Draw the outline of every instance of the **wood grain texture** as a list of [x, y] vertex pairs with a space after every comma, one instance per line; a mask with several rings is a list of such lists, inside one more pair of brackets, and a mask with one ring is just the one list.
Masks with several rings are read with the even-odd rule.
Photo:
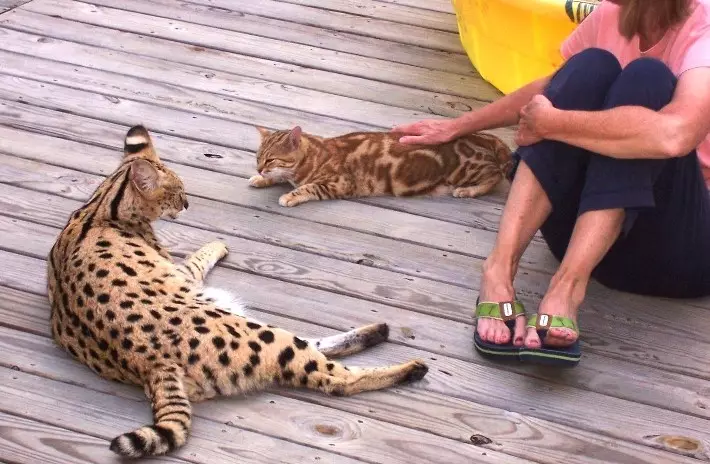
[[365, 0], [279, 0], [284, 2], [321, 8], [333, 11], [351, 13], [371, 18], [379, 18], [404, 24], [414, 24], [434, 30], [441, 30], [456, 33], [457, 31], [454, 17], [449, 13], [444, 13], [433, 10], [424, 10], [400, 4]]
[[[179, 18], [187, 21], [271, 38], [384, 59], [394, 62], [408, 63], [427, 68], [473, 75], [477, 73], [463, 51], [459, 38], [455, 34], [389, 21], [269, 0], [262, 0], [258, 2], [235, 2], [227, 0], [195, 0], [176, 3], [163, 0], [155, 0], [161, 4], [180, 7]], [[419, 55], [430, 59], [411, 62], [408, 57]], [[108, 6], [118, 5], [124, 9], [124, 4], [101, 4]]]
[[[46, 464], [65, 464], [69, 462], [79, 464], [87, 463], [100, 464], [105, 464], [125, 462], [108, 449], [108, 441], [85, 434], [45, 424], [41, 422], [0, 412], [0, 455], [4, 461], [21, 464], [35, 464], [39, 462]], [[186, 463], [187, 461], [171, 457], [158, 457], [150, 461], [157, 463]]]
[[32, 0], [0, 0], [0, 14], [13, 9], [21, 6]]
[[[627, 441], [633, 441], [640, 445], [653, 445], [647, 442], [647, 437], [661, 431], [660, 435], [681, 436], [700, 441], [707, 450], [707, 439], [704, 425], [707, 421], [688, 416], [676, 415], [667, 411], [573, 389], [531, 378], [489, 369], [483, 369], [471, 364], [439, 355], [429, 358], [428, 362], [433, 368], [426, 380], [410, 388], [417, 393], [420, 389], [443, 395], [451, 396], [496, 407], [502, 405], [508, 410], [524, 412], [542, 419]], [[406, 349], [397, 345], [387, 344], [363, 354], [354, 357], [351, 364], [360, 365], [388, 363], [414, 356], [427, 356], [417, 350]], [[22, 274], [34, 277], [27, 269], [44, 266], [43, 261], [0, 251], [0, 256], [11, 274]], [[523, 397], [511, 396], [500, 389], [492, 390], [485, 385], [506, 385], [506, 391], [526, 392]], [[218, 285], [231, 280], [222, 278], [223, 270], [217, 267], [211, 282]], [[28, 285], [39, 294], [44, 290], [44, 282], [37, 281]], [[643, 378], [649, 386], [655, 384], [652, 376]], [[577, 405], [572, 410], [564, 407], [571, 404]], [[593, 405], [590, 409], [582, 406], [588, 404]], [[291, 322], [284, 327], [293, 328]], [[630, 385], [626, 383], [620, 388], [626, 388]], [[285, 320], [273, 320], [276, 324]], [[547, 396], [554, 391], [553, 397]]]
[[374, 0], [378, 3], [389, 3], [408, 6], [423, 9], [431, 10], [446, 13], [454, 14], [454, 9], [450, 0]]
[[[116, 6], [126, 7], [131, 5], [142, 13], [65, 0], [35, 0], [40, 2], [43, 12], [51, 12], [66, 18], [109, 28], [121, 23], [121, 30], [169, 39], [202, 47], [217, 48], [240, 54], [345, 74], [383, 82], [468, 98], [493, 100], [500, 93], [479, 78], [433, 70], [320, 48], [281, 41], [222, 29], [218, 29], [178, 20], [177, 13], [166, 18], [173, 10], [150, 3], [130, 0], [116, 2]], [[31, 4], [32, 12], [38, 5]], [[159, 13], [163, 18], [150, 15]]]
[[[39, 420], [46, 424], [57, 427], [70, 427], [80, 433], [91, 435], [104, 440], [110, 440], [121, 432], [131, 430], [150, 421], [150, 406], [144, 401], [135, 401], [32, 375], [5, 367], [0, 367], [0, 411], [34, 420]], [[230, 462], [272, 464], [276, 455], [280, 462], [296, 464], [307, 462], [340, 462], [354, 464], [362, 461], [318, 449], [281, 440], [246, 430], [233, 423], [219, 423], [195, 416], [189, 444], [173, 453], [171, 457], [197, 463], [210, 462]]]
[[225, 51], [221, 43], [213, 43], [212, 47], [194, 45], [91, 25], [69, 20], [62, 19], [52, 5], [28, 5], [41, 13], [18, 8], [2, 18], [0, 25], [45, 36], [51, 31], [50, 37], [90, 44], [118, 51], [126, 50], [140, 55], [167, 59], [173, 62], [195, 65], [215, 74], [229, 73], [289, 86], [294, 86], [347, 97], [352, 97], [396, 107], [426, 112], [436, 115], [454, 116], [483, 104], [477, 100], [451, 96], [382, 82], [375, 82], [359, 77], [335, 73], [323, 70], [233, 53]]
[[[666, 459], [670, 462], [691, 462], [686, 459], [632, 444], [621, 443], [614, 449], [607, 449], [604, 438], [520, 415], [508, 418], [505, 412], [434, 394], [399, 389], [393, 392], [379, 392], [345, 400], [349, 402], [358, 401], [364, 414], [358, 416], [340, 413], [315, 405], [313, 401], [336, 403], [330, 398], [294, 391], [280, 391], [249, 396], [247, 400], [240, 400], [236, 408], [204, 404], [196, 407], [196, 416], [222, 423], [232, 422], [251, 430], [268, 432], [297, 441], [324, 443], [354, 450], [353, 444], [343, 445], [350, 441], [369, 441], [371, 434], [377, 434], [376, 442], [398, 443], [397, 449], [411, 444], [410, 440], [422, 436], [416, 432], [402, 432], [402, 428], [373, 420], [372, 416], [386, 416], [390, 424], [395, 422], [390, 414], [396, 414], [399, 422], [410, 423], [430, 433], [441, 428], [457, 430], [456, 439], [470, 449], [474, 440], [484, 450], [500, 451], [522, 458], [533, 459], [537, 462], [563, 462], [566, 458], [578, 462], [619, 463], [636, 462], [642, 459]], [[141, 392], [136, 388], [120, 386], [116, 390], [112, 382], [103, 381], [63, 354], [46, 338], [1, 329], [0, 347], [10, 346], [16, 358], [15, 365], [20, 371], [70, 383], [97, 391], [114, 394], [130, 400], [143, 401]], [[413, 452], [418, 463], [432, 452], [427, 450], [422, 457], [421, 448], [430, 449], [431, 444], [419, 441]], [[375, 461], [393, 458], [392, 453], [373, 449]], [[450, 441], [439, 437], [434, 452]], [[236, 400], [220, 400], [221, 404], [235, 404]], [[439, 462], [435, 455], [428, 462]], [[305, 403], [290, 397], [310, 401]], [[458, 450], [466, 449], [456, 444]]]

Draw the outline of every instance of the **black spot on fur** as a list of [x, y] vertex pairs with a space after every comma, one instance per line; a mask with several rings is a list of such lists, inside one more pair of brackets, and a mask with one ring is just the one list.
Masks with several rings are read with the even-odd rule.
[[111, 283], [112, 283], [113, 286], [118, 287], [125, 287], [127, 284], [126, 280], [120, 279], [113, 279]]
[[76, 299], [77, 305], [80, 309], [81, 308], [84, 306], [84, 302], [83, 298], [79, 295], [78, 297], [77, 295], [77, 301]]
[[203, 364], [202, 369], [203, 373], [207, 379], [213, 380], [214, 378], [214, 374], [212, 370], [207, 366]]
[[105, 339], [101, 339], [98, 343], [98, 347], [101, 351], [105, 351], [109, 348], [109, 344], [108, 343]]
[[144, 294], [149, 297], [153, 297], [157, 296], [157, 293], [151, 289], [145, 288], [143, 290]]
[[155, 268], [155, 264], [153, 262], [146, 260], [137, 261], [139, 262], [137, 263], [140, 264], [146, 267], [153, 268]]
[[171, 306], [164, 306], [163, 309], [167, 312], [177, 312], [178, 310], [178, 308]]
[[304, 368], [305, 372], [309, 374], [317, 370], [318, 369], [318, 365], [317, 361], [313, 360], [312, 360], [305, 364]]
[[89, 308], [86, 312], [86, 319], [90, 322], [92, 322], [94, 319], [94, 312], [90, 309]]
[[302, 386], [306, 386], [308, 382], [308, 376], [306, 375], [302, 375], [300, 379], [300, 382]]
[[89, 272], [94, 272], [94, 271], [96, 268], [96, 264], [92, 263], [90, 263], [88, 267]]
[[210, 329], [207, 327], [203, 326], [199, 326], [195, 328], [195, 331], [201, 334], [206, 334], [210, 332]]
[[110, 322], [114, 321], [116, 317], [115, 313], [111, 310], [107, 310], [105, 313], [105, 315], [108, 321]]
[[326, 367], [328, 371], [332, 371], [333, 370], [335, 366], [334, 363], [328, 363], [327, 362]]
[[130, 350], [133, 346], [133, 342], [129, 339], [127, 338], [122, 341], [122, 347], [127, 350]]
[[103, 253], [98, 256], [98, 257], [102, 259], [109, 259], [113, 257], [113, 254], [109, 253]]
[[97, 300], [99, 303], [106, 304], [110, 301], [110, 297], [108, 294], [104, 293], [98, 295]]
[[190, 348], [194, 350], [195, 349], [199, 346], [200, 342], [199, 339], [195, 338], [191, 338], [189, 341], [189, 344]]
[[278, 361], [281, 367], [285, 368], [288, 363], [294, 358], [295, 354], [294, 350], [290, 346], [288, 347], [287, 347], [281, 351], [278, 357]]
[[221, 350], [222, 349], [226, 346], [226, 342], [225, 342], [224, 338], [223, 338], [219, 336], [215, 336], [212, 340], [213, 343], [216, 348]]
[[79, 272], [76, 277], [77, 281], [81, 282], [84, 279], [85, 275], [83, 271], [81, 272]]
[[247, 322], [247, 327], [251, 329], [256, 330], [260, 329], [262, 327], [261, 324], [260, 324], [253, 322]]
[[205, 313], [208, 316], [215, 319], [223, 317], [219, 313], [214, 311], [208, 310], [206, 310]]
[[138, 299], [140, 297], [137, 293], [133, 292], [130, 292], [125, 294], [128, 297], [134, 299]]
[[105, 240], [104, 240], [96, 242], [98, 243], [95, 244], [100, 247], [107, 248], [111, 246], [111, 243]]
[[134, 253], [137, 256], [141, 257], [145, 256], [145, 253], [143, 251], [139, 250], [135, 250]]
[[219, 361], [224, 367], [229, 366], [231, 361], [229, 356], [226, 352], [222, 352], [219, 356]]
[[109, 275], [109, 271], [105, 269], [100, 269], [96, 272], [96, 276], [100, 278], [103, 278]]
[[145, 345], [141, 345], [137, 347], [135, 351], [142, 354], [143, 353], [147, 352], [148, 347]]
[[234, 337], [237, 338], [241, 338], [241, 334], [233, 327], [227, 324], [224, 324], [225, 329]]
[[252, 354], [249, 359], [250, 363], [255, 367], [259, 365], [260, 363], [260, 357], [256, 354]]
[[203, 318], [198, 316], [194, 316], [192, 319], [193, 324], [197, 325], [201, 325], [205, 324], [206, 320], [206, 319]]
[[91, 287], [89, 283], [86, 283], [83, 288], [83, 291], [86, 296], [90, 298], [94, 297], [95, 295], [93, 288]]
[[169, 323], [172, 325], [178, 326], [179, 325], [182, 323], [182, 319], [178, 317], [174, 317], [170, 319], [169, 318]]
[[244, 375], [248, 377], [252, 375], [253, 375], [253, 369], [252, 365], [248, 364], [246, 364], [245, 366], [244, 364], [243, 371]]
[[96, 321], [95, 325], [98, 330], [102, 330], [106, 327], [105, 326], [104, 322], [100, 319]]
[[200, 358], [199, 354], [195, 353], [191, 353], [188, 357], [187, 362], [192, 365], [196, 363], [200, 360]]
[[145, 305], [149, 305], [153, 304], [153, 301], [151, 300], [146, 299], [142, 299], [140, 300], [141, 304]]
[[133, 277], [137, 276], [137, 272], [132, 268], [122, 263], [116, 263], [117, 267], [119, 267], [123, 272], [129, 276]]
[[295, 376], [294, 372], [290, 370], [284, 370], [282, 373], [282, 377], [284, 381], [291, 381]]
[[134, 303], [133, 301], [129, 300], [125, 300], [120, 303], [120, 307], [124, 309], [129, 309], [133, 307]]
[[239, 347], [239, 343], [236, 341], [232, 340], [230, 343], [230, 348], [233, 350], [237, 350]]
[[182, 287], [179, 288], [179, 292], [180, 291], [184, 293], [188, 293], [190, 290], [190, 288], [182, 286]]
[[259, 334], [259, 339], [263, 342], [267, 344], [273, 343], [275, 338], [273, 332], [266, 330], [268, 331], [264, 331]]
[[158, 311], [154, 310], [150, 310], [150, 314], [157, 320], [161, 320], [162, 316]]
[[127, 320], [127, 321], [132, 323], [140, 320], [144, 317], [140, 314], [134, 314], [136, 313], [128, 315]]
[[239, 378], [238, 374], [236, 372], [231, 374], [230, 379], [231, 383], [236, 386], [238, 382], [238, 378]]
[[294, 337], [294, 344], [299, 350], [303, 350], [307, 348], [308, 347], [308, 343], [305, 341], [297, 337]]

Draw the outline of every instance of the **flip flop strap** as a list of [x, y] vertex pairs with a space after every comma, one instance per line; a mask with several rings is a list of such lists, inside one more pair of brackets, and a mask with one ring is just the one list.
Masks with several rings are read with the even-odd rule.
[[539, 314], [535, 313], [530, 316], [526, 325], [527, 328], [535, 328], [538, 335], [541, 341], [544, 340], [550, 328], [567, 328], [579, 333], [578, 327], [574, 320], [564, 316]]
[[522, 302], [516, 301], [498, 302], [482, 302], [477, 304], [476, 311], [476, 318], [489, 318], [503, 321], [510, 330], [513, 330], [515, 325], [515, 321], [518, 316], [526, 314]]

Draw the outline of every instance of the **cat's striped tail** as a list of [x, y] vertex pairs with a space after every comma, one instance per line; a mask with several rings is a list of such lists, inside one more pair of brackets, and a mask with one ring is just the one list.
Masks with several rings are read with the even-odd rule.
[[110, 445], [111, 450], [120, 455], [133, 458], [166, 454], [182, 446], [186, 443], [190, 428], [192, 415], [191, 408], [182, 380], [183, 373], [181, 368], [174, 366], [150, 373], [147, 382], [147, 390], [153, 405], [154, 424], [144, 426], [136, 430], [119, 436], [113, 439]]

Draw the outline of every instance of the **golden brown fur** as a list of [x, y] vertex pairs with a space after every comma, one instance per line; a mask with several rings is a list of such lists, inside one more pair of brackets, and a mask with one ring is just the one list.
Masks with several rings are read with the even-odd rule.
[[391, 195], [400, 196], [451, 194], [456, 197], [476, 197], [490, 192], [507, 174], [511, 166], [511, 150], [498, 138], [489, 134], [479, 133], [465, 136], [453, 141], [435, 146], [409, 145], [398, 143], [401, 134], [386, 132], [357, 132], [333, 138], [324, 138], [303, 133], [299, 126], [289, 131], [274, 131], [258, 128], [261, 135], [261, 142], [257, 155], [257, 174], [250, 179], [250, 185], [259, 188], [287, 182], [297, 188], [279, 198], [281, 206], [294, 206], [307, 201]]
[[48, 267], [48, 291], [51, 308], [51, 330], [56, 343], [104, 378], [141, 385], [152, 404], [154, 423], [116, 437], [111, 444], [112, 451], [130, 457], [164, 454], [185, 444], [191, 427], [191, 403], [222, 395], [229, 395], [278, 385], [309, 388], [336, 395], [346, 395], [393, 386], [398, 383], [421, 379], [428, 370], [420, 361], [374, 369], [349, 369], [326, 358], [353, 354], [388, 338], [387, 324], [375, 324], [319, 340], [305, 340], [285, 331], [233, 313], [244, 309], [232, 303], [217, 303], [209, 298], [202, 284], [207, 274], [228, 251], [219, 241], [207, 244], [178, 264], [158, 242], [150, 223], [160, 217], [174, 217], [188, 205], [181, 179], [159, 161], [147, 131], [138, 125], [126, 135], [125, 158], [116, 171], [104, 181], [84, 206], [73, 213], [51, 249]]

